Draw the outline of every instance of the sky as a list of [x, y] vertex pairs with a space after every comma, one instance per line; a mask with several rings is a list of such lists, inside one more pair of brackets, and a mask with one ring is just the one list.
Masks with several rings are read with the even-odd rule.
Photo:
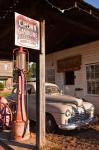
[[99, 9], [99, 0], [83, 0], [86, 2]]

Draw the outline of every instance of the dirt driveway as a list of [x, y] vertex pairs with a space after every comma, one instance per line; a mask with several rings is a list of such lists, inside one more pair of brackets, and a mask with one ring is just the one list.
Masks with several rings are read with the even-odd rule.
[[[99, 150], [99, 123], [95, 124], [97, 125], [90, 126], [92, 127], [85, 129], [81, 129], [80, 131], [74, 130], [76, 131], [68, 131], [58, 130], [56, 134], [46, 134], [46, 139], [47, 143], [45, 148], [42, 150]], [[33, 124], [31, 124], [31, 136], [30, 140], [26, 141], [23, 142], [25, 143], [18, 143], [9, 139], [11, 138], [9, 132], [4, 133], [0, 132], [0, 145], [6, 147], [4, 150], [35, 150], [35, 145], [36, 135], [35, 130], [36, 132], [36, 126], [33, 122]], [[7, 147], [8, 146], [10, 147]]]
[[83, 129], [79, 131], [75, 130], [76, 131], [69, 131], [67, 132], [60, 130], [56, 133], [58, 134], [47, 134], [46, 137], [48, 140], [56, 144], [56, 148], [55, 146], [54, 149], [53, 148], [49, 148], [49, 150], [51, 149], [55, 150], [99, 150], [99, 122], [98, 124], [91, 127], [87, 129]]

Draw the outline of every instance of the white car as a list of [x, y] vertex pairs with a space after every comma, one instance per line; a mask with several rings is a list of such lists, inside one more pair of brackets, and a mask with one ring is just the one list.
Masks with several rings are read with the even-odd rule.
[[[54, 132], [56, 129], [58, 127], [65, 130], [72, 130], [78, 128], [84, 127], [84, 126], [92, 124], [96, 122], [96, 118], [94, 116], [94, 107], [92, 103], [86, 102], [81, 99], [71, 96], [62, 94], [62, 93], [59, 88], [56, 84], [49, 83], [45, 83], [46, 101], [46, 131], [49, 132]], [[36, 121], [36, 83], [34, 82], [27, 84], [28, 98], [28, 116], [30, 120], [32, 120]], [[12, 101], [17, 99], [17, 93], [16, 95], [17, 90], [15, 88], [12, 93], [7, 99]]]

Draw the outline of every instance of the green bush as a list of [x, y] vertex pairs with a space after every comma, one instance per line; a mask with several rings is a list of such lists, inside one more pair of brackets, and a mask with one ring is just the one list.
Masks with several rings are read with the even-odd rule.
[[0, 91], [4, 90], [4, 84], [0, 82]]

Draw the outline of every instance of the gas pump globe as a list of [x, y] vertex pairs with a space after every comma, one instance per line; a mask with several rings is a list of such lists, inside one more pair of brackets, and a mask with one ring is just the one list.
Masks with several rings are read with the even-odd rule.
[[27, 50], [22, 48], [20, 48], [20, 50], [16, 52], [16, 67], [15, 65], [16, 68], [24, 71], [25, 72], [29, 71], [28, 70], [28, 64], [27, 66], [28, 59], [27, 61], [28, 57], [27, 56], [29, 55]]
[[15, 69], [16, 70], [23, 70], [25, 74], [28, 70], [29, 62], [29, 54], [28, 50], [23, 48], [22, 46], [20, 49], [16, 48], [18, 49], [14, 49], [13, 54], [14, 70]]
[[[26, 78], [25, 75], [28, 70], [28, 66], [27, 63], [29, 56], [28, 50], [27, 50], [22, 47], [19, 48], [14, 50], [13, 53], [14, 66], [14, 70], [16, 70], [17, 74], [17, 102], [16, 119], [14, 123], [14, 136], [16, 141], [20, 141], [28, 139], [30, 136], [29, 125], [29, 121], [27, 117], [26, 111], [25, 107], [26, 108], [25, 104], [27, 104], [26, 100], [25, 91]], [[15, 60], [16, 57], [16, 62]]]

